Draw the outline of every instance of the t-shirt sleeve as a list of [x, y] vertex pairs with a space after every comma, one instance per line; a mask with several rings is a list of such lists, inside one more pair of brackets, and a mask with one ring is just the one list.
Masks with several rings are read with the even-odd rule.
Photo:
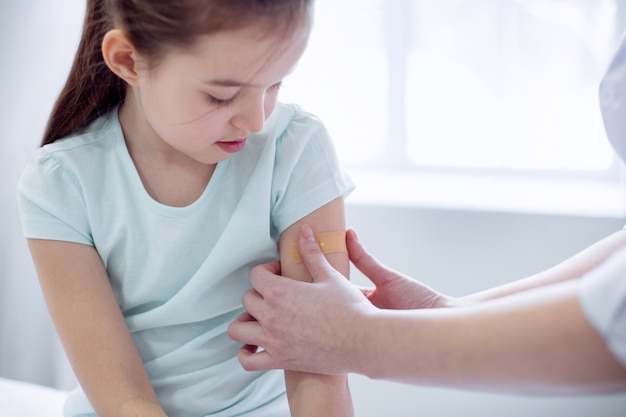
[[339, 197], [345, 197], [354, 189], [354, 185], [347, 175], [340, 168], [334, 146], [325, 128], [319, 119], [305, 112], [296, 111], [293, 118], [284, 132], [277, 140], [276, 155], [272, 188], [273, 208], [272, 213], [273, 221], [280, 233], [294, 223], [322, 206]]
[[580, 303], [584, 313], [592, 325], [604, 339], [607, 346], [619, 362], [626, 367], [626, 249], [623, 249], [612, 256], [605, 262], [582, 278], [582, 284], [578, 294]]
[[79, 184], [50, 153], [42, 148], [37, 150], [31, 163], [24, 168], [17, 187], [20, 219], [24, 235], [28, 238], [51, 240], [58, 240], [93, 245], [93, 241], [87, 219], [84, 200]]

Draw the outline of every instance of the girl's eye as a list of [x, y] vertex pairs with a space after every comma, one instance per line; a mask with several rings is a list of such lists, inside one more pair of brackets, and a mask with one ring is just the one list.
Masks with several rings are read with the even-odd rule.
[[[225, 107], [229, 106], [233, 102], [235, 97], [234, 97], [227, 99], [220, 99], [213, 96], [209, 94], [208, 97], [210, 103], [218, 108]], [[278, 83], [272, 85], [265, 91], [272, 91], [280, 89], [282, 82], [278, 82]]]
[[229, 105], [233, 102], [233, 98], [227, 99], [219, 99], [210, 95], [208, 95], [208, 96], [210, 103], [214, 105], [219, 108], [228, 106]]

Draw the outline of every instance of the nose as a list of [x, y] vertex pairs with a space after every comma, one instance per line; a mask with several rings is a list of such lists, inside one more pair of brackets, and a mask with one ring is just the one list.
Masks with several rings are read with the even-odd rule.
[[236, 127], [243, 130], [254, 133], [259, 131], [263, 128], [265, 120], [265, 112], [264, 95], [257, 97], [250, 97], [246, 100], [241, 102], [230, 122]]

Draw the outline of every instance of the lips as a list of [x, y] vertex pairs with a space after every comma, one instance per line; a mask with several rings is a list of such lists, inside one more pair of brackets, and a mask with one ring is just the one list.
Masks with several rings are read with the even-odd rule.
[[246, 142], [246, 138], [243, 139], [232, 141], [224, 141], [216, 142], [216, 144], [219, 148], [228, 153], [234, 153], [238, 152], [244, 148]]

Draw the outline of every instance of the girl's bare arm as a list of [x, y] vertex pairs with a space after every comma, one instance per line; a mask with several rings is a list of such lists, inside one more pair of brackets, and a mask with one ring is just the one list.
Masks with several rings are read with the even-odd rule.
[[47, 240], [28, 239], [28, 243], [37, 271], [42, 289], [50, 314], [75, 373], [97, 414], [102, 417], [123, 417], [127, 416], [162, 417], [166, 415], [159, 404], [134, 343], [113, 293], [109, 280], [99, 255], [93, 247], [75, 243]]
[[[321, 375], [290, 371], [285, 371], [288, 396], [292, 415], [297, 416], [312, 416], [341, 417], [353, 415], [353, 409], [347, 376]], [[303, 264], [295, 262], [291, 254], [292, 245], [297, 241], [301, 227], [305, 224], [309, 225], [315, 233], [329, 232], [345, 230], [344, 209], [343, 198], [339, 198], [322, 207], [289, 227], [281, 236], [280, 245], [281, 271], [284, 276], [304, 281], [312, 280]], [[349, 262], [347, 253], [330, 253], [325, 255], [332, 266], [342, 273], [345, 277], [349, 277]]]

